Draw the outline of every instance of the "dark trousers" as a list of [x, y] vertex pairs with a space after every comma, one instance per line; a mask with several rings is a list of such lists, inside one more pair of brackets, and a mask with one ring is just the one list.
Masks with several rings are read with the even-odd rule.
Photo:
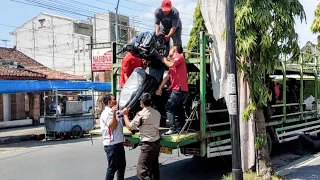
[[[184, 109], [182, 105], [182, 103], [188, 94], [188, 92], [182, 91], [174, 90], [170, 92], [169, 93], [169, 97], [168, 101], [166, 105], [167, 118], [169, 121], [171, 131], [172, 130], [177, 130], [177, 128], [179, 128], [184, 124], [182, 124], [185, 120], [185, 114]], [[175, 121], [175, 117], [176, 113], [174, 112], [179, 112], [178, 115], [179, 122], [177, 122]]]
[[160, 146], [160, 142], [159, 140], [155, 142], [142, 142], [141, 148], [141, 152], [139, 158], [137, 166], [137, 176], [139, 180], [160, 180], [160, 173], [159, 160]]
[[[176, 30], [176, 31], [172, 37], [173, 43], [173, 45], [182, 45], [182, 37], [181, 39], [182, 31], [182, 27], [178, 27]], [[166, 29], [162, 26], [160, 26], [160, 32], [163, 34], [168, 35], [171, 29]], [[170, 41], [168, 42], [166, 42], [166, 46], [169, 47], [170, 43]]]
[[104, 149], [107, 155], [108, 165], [108, 167], [105, 180], [113, 180], [114, 178], [115, 173], [117, 172], [117, 179], [120, 180], [124, 180], [124, 177], [126, 165], [125, 153], [123, 144], [121, 143], [113, 145], [105, 146], [104, 145]]

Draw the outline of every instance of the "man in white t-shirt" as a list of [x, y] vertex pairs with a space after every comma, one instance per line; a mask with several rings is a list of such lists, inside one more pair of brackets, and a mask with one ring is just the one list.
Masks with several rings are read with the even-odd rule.
[[117, 172], [117, 180], [124, 180], [124, 177], [126, 165], [125, 153], [123, 143], [124, 139], [123, 130], [123, 125], [122, 121], [117, 120], [116, 114], [117, 108], [117, 104], [116, 100], [114, 96], [110, 94], [104, 96], [103, 101], [105, 108], [101, 115], [100, 121], [100, 125], [102, 132], [104, 151], [107, 153], [108, 167], [105, 180], [113, 180], [114, 178], [115, 172]]

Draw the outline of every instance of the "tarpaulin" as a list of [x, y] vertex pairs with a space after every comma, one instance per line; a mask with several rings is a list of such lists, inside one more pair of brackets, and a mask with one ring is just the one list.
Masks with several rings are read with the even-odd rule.
[[[221, 98], [225, 99], [228, 109], [230, 104], [229, 97], [229, 84], [228, 77], [229, 75], [227, 69], [228, 65], [228, 61], [226, 57], [227, 48], [226, 47], [226, 41], [223, 35], [226, 29], [227, 18], [226, 17], [226, 0], [201, 0], [201, 12], [204, 19], [207, 30], [210, 37], [213, 41], [213, 46], [212, 51], [210, 55], [210, 70], [212, 82], [213, 95], [216, 100]], [[243, 71], [238, 78], [238, 88], [240, 127], [240, 136], [241, 152], [242, 168], [244, 171], [254, 166], [255, 162], [255, 149], [254, 145], [255, 139], [255, 124], [252, 117], [247, 121], [242, 120], [242, 114], [250, 102], [250, 90], [248, 86], [248, 82], [245, 81]]]
[[111, 90], [111, 83], [109, 82], [102, 82], [80, 81], [49, 81], [27, 80], [0, 80], [0, 94], [20, 93], [27, 92], [40, 92], [56, 90], [65, 91], [84, 91], [88, 90], [101, 91], [110, 92]]

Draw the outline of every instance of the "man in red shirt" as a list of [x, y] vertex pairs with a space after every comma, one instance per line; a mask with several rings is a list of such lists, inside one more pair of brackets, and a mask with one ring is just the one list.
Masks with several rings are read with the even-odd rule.
[[[177, 106], [184, 100], [188, 93], [188, 77], [185, 59], [182, 55], [183, 50], [181, 45], [175, 45], [170, 49], [169, 56], [170, 62], [167, 58], [163, 58], [162, 61], [169, 69], [168, 75], [164, 78], [156, 93], [159, 97], [162, 93], [162, 89], [167, 83], [170, 78], [171, 86], [168, 88], [170, 96], [166, 105], [167, 118], [170, 124], [170, 130], [164, 134], [169, 135], [177, 133], [177, 131], [181, 128], [180, 123], [175, 121], [175, 114]], [[184, 115], [184, 111], [180, 113]], [[182, 120], [179, 118], [180, 122]]]
[[130, 76], [134, 70], [135, 68], [139, 67], [143, 67], [144, 65], [143, 60], [139, 58], [134, 56], [133, 56], [129, 51], [124, 58], [122, 60], [121, 72], [120, 81], [120, 87], [122, 88], [127, 80]]

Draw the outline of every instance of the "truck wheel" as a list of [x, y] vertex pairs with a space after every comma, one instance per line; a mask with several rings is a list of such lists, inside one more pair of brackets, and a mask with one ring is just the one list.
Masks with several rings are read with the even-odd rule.
[[272, 152], [272, 147], [273, 149], [272, 145], [273, 147], [272, 143], [272, 140], [270, 135], [268, 131], [266, 134], [267, 134], [267, 141], [269, 156], [270, 156]]
[[72, 137], [77, 139], [81, 137], [82, 137], [83, 133], [83, 131], [81, 127], [82, 126], [77, 125], [73, 126], [73, 127], [71, 131], [71, 133]]

